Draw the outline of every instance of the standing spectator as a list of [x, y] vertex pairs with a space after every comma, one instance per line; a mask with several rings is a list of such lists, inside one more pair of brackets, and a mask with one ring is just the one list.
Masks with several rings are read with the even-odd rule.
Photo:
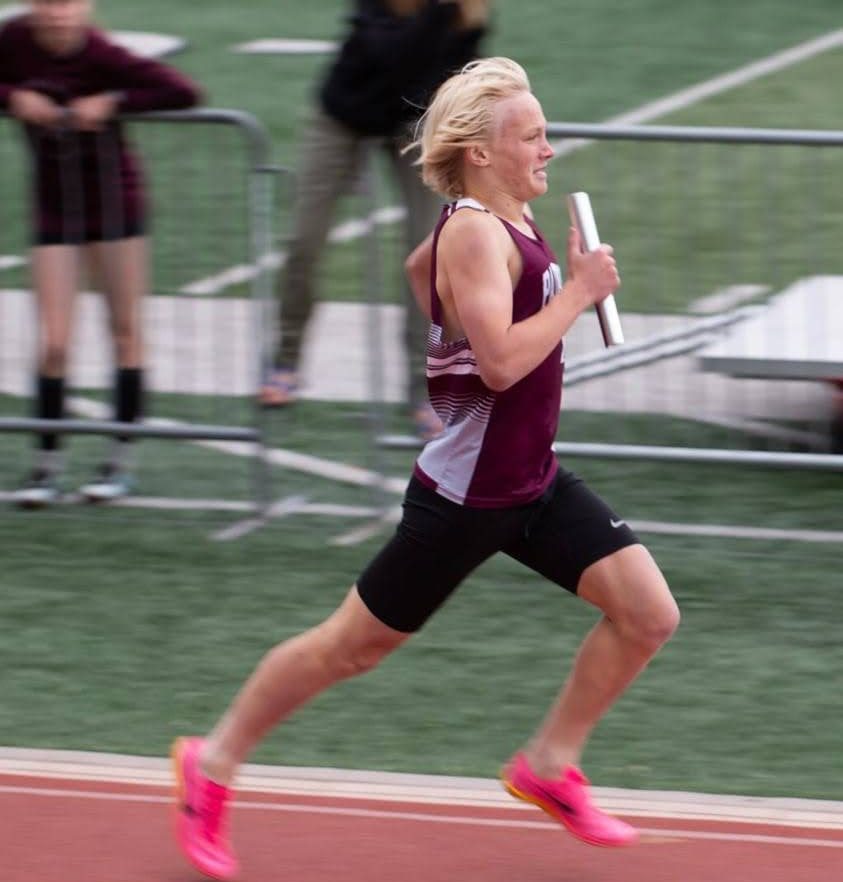
[[[146, 215], [142, 176], [138, 162], [127, 146], [117, 117], [118, 113], [183, 108], [196, 104], [201, 94], [195, 85], [167, 65], [133, 55], [91, 25], [92, 4], [89, 0], [30, 0], [29, 11], [0, 28], [0, 105], [23, 123], [33, 160], [33, 224], [32, 271], [40, 329], [35, 412], [42, 419], [60, 419], [63, 414], [68, 345], [83, 251], [101, 277], [108, 306], [116, 367], [114, 402], [116, 421], [131, 422], [141, 417], [143, 394], [141, 323], [141, 299], [147, 288]], [[14, 496], [20, 506], [36, 507], [50, 504], [59, 498], [60, 446], [56, 432], [39, 435], [39, 448], [32, 474]], [[110, 501], [128, 492], [131, 480], [128, 438], [116, 438], [96, 478], [81, 490], [90, 501]]]
[[[403, 154], [412, 125], [441, 81], [477, 55], [478, 46], [487, 28], [490, 0], [357, 0], [349, 31], [319, 90], [317, 102], [303, 140], [292, 241], [278, 290], [281, 338], [272, 369], [264, 379], [260, 393], [261, 404], [270, 408], [294, 403], [300, 383], [299, 370], [303, 337], [314, 303], [316, 270], [339, 199], [349, 191], [364, 165], [368, 141], [379, 138], [391, 162], [406, 208], [406, 254], [414, 250], [436, 223], [441, 200], [423, 186], [411, 157]], [[442, 426], [427, 399], [424, 370], [427, 321], [415, 308], [408, 287], [405, 341], [408, 358], [407, 398], [416, 431], [425, 440], [435, 435]]]

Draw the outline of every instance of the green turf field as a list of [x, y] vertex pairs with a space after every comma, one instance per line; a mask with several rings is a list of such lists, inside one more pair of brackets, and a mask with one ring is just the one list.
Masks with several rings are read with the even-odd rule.
[[[1, 744], [163, 754], [172, 735], [207, 727], [264, 649], [330, 611], [385, 534], [348, 548], [331, 541], [361, 522], [347, 518], [290, 516], [234, 542], [214, 542], [210, 535], [241, 516], [71, 507], [44, 514], [24, 514], [0, 508]], [[653, 536], [644, 536], [676, 591], [685, 619], [674, 641], [601, 725], [585, 759], [595, 784], [840, 798], [839, 697], [840, 545]], [[267, 742], [255, 759], [269, 762], [490, 775], [537, 723], [593, 613], [504, 558], [480, 569], [418, 639], [372, 675], [325, 695]], [[839, 166], [830, 155], [787, 149], [766, 155], [747, 149], [595, 146], [562, 160], [553, 172], [552, 195], [536, 206], [541, 222], [560, 238], [560, 194], [580, 186], [593, 192], [603, 237], [618, 243], [627, 308], [671, 311], [722, 284], [748, 281], [777, 287], [806, 271], [840, 272]], [[489, 49], [524, 61], [549, 119], [596, 122], [841, 26], [837, 0], [796, 5], [784, 0], [687, 4], [595, 2], [561, 10], [544, 0], [501, 3]], [[189, 47], [173, 60], [205, 84], [209, 104], [249, 110], [268, 128], [276, 162], [294, 166], [296, 141], [320, 58], [247, 56], [226, 51], [235, 42], [269, 36], [327, 38], [339, 33], [340, 1], [302, 5], [256, 1], [245, 11], [211, 0], [201, 6], [113, 1], [100, 7], [106, 25], [116, 29], [159, 30], [187, 37]], [[571, 464], [630, 519], [843, 531], [841, 475], [585, 461]], [[143, 133], [159, 201], [156, 275], [165, 291], [243, 258], [242, 165], [224, 139], [187, 133]], [[686, 109], [659, 123], [842, 128], [835, 87], [843, 64], [839, 50]], [[404, 477], [411, 453], [371, 449], [367, 406], [304, 403], [268, 425], [272, 445]], [[250, 461], [193, 444], [150, 441], [139, 445], [142, 494], [247, 500], [255, 477]], [[272, 498], [300, 494], [312, 501], [367, 505], [380, 498], [374, 490], [275, 466], [267, 489]], [[624, 440], [680, 442], [693, 432], [696, 445], [746, 446], [740, 434], [674, 420], [625, 417]], [[353, 244], [332, 247], [323, 270], [324, 291], [331, 299], [360, 299], [361, 249]], [[248, 416], [244, 401], [155, 396], [153, 414], [204, 421]], [[618, 419], [564, 412], [559, 436], [567, 440], [612, 440]], [[26, 467], [26, 438], [0, 434], [0, 487], [11, 487]], [[75, 437], [69, 447], [69, 486], [86, 479], [101, 453], [101, 441]], [[727, 197], [743, 222], [738, 244], [728, 249], [721, 206]], [[644, 196], [660, 192], [655, 230], [641, 228], [639, 209]], [[798, 219], [820, 204], [823, 218], [806, 244]], [[25, 413], [27, 402], [0, 396], [0, 414]], [[0, 185], [4, 213], [20, 175], [14, 173]], [[1, 124], [0, 151], [7, 171], [14, 148]], [[191, 159], [192, 172], [168, 172], [170, 156]], [[3, 272], [0, 288], [24, 283], [24, 273]], [[395, 233], [388, 229], [382, 237], [394, 256]], [[0, 236], [17, 235], [5, 214]], [[200, 189], [206, 204], [185, 198]], [[226, 175], [212, 160], [225, 155]], [[360, 209], [349, 199], [344, 215]]]
[[[0, 721], [0, 743], [162, 754], [172, 733], [207, 726], [263, 649], [328, 613], [386, 533], [345, 549], [331, 543], [359, 520], [292, 516], [234, 542], [211, 542], [211, 534], [242, 516], [68, 507], [44, 514], [0, 513], [0, 537], [4, 550], [4, 588], [0, 608], [7, 636], [0, 650], [5, 686]], [[836, 797], [834, 744], [840, 707], [828, 677], [842, 661], [834, 624], [841, 614], [837, 578], [839, 545], [645, 536], [684, 608], [684, 622], [675, 640], [601, 726], [586, 759], [598, 784]], [[256, 758], [270, 762], [489, 775], [539, 718], [593, 613], [504, 557], [483, 566], [419, 637], [372, 675], [325, 695], [266, 743]], [[843, 531], [839, 476], [706, 466], [582, 462], [570, 464], [630, 519]], [[145, 442], [141, 451], [143, 494], [166, 493], [175, 474], [190, 497], [244, 498], [250, 476], [245, 462], [186, 443]], [[330, 459], [341, 445], [348, 463], [367, 465], [365, 408], [304, 403], [286, 424], [272, 427], [290, 449]], [[368, 505], [372, 492], [288, 469], [273, 471], [273, 494], [305, 495], [310, 501]], [[71, 475], [82, 479], [97, 450], [94, 439], [73, 439]], [[389, 474], [406, 474], [409, 454], [391, 451]], [[4, 462], [14, 456], [15, 440], [0, 439]], [[179, 406], [176, 400], [162, 400], [161, 412]]]
[[[0, 717], [0, 743], [162, 754], [172, 734], [207, 727], [265, 648], [329, 613], [377, 542], [342, 550], [324, 545], [343, 523], [309, 518], [286, 523], [231, 544], [208, 543], [206, 522], [154, 524], [147, 516], [94, 512], [70, 518], [53, 514], [0, 521], [4, 551], [3, 640], [4, 699]], [[838, 798], [840, 766], [837, 731], [841, 707], [833, 673], [843, 661], [835, 624], [843, 611], [833, 579], [838, 550], [800, 545], [652, 538], [650, 544], [675, 590], [685, 617], [677, 637], [601, 726], [586, 759], [597, 784]], [[555, 690], [579, 639], [595, 615], [552, 587], [502, 558], [484, 566], [419, 637], [374, 673], [325, 695], [266, 743], [257, 758], [278, 763], [493, 775], [498, 762], [528, 734]]]

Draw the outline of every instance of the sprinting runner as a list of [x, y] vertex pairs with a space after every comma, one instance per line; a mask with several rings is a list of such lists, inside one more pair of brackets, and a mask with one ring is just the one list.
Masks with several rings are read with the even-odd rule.
[[633, 827], [602, 812], [590, 800], [588, 780], [579, 768], [581, 753], [594, 726], [672, 634], [678, 623], [678, 608], [657, 565], [626, 523], [579, 479], [558, 466], [551, 447], [557, 429], [562, 383], [562, 338], [581, 313], [617, 289], [620, 280], [610, 246], [585, 254], [575, 229], [569, 232], [565, 283], [553, 252], [530, 217], [527, 203], [546, 192], [550, 148], [544, 115], [521, 66], [505, 58], [472, 62], [441, 86], [422, 121], [419, 143], [424, 182], [449, 199], [435, 230], [406, 262], [418, 300], [432, 320], [427, 357], [428, 391], [445, 429], [419, 455], [405, 495], [403, 517], [391, 539], [365, 569], [336, 612], [318, 626], [276, 646], [264, 658], [207, 738], [179, 738], [172, 755], [179, 787], [178, 841], [185, 854], [203, 873], [225, 880], [236, 874], [237, 862], [228, 840], [226, 811], [236, 770], [262, 738], [293, 711], [330, 685], [368, 670], [417, 632], [473, 569], [497, 552], [504, 552], [601, 610], [603, 615], [585, 639], [560, 695], [531, 739], [503, 768], [503, 782], [512, 794], [538, 804], [584, 842], [615, 847], [636, 840]]

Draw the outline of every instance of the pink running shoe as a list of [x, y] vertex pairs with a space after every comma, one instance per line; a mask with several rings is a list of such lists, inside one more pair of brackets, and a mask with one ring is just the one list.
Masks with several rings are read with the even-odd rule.
[[227, 838], [227, 802], [231, 796], [231, 790], [205, 777], [199, 767], [199, 754], [203, 741], [199, 738], [178, 738], [173, 744], [171, 755], [176, 781], [176, 807], [175, 832], [178, 845], [191, 863], [204, 874], [215, 879], [229, 880], [238, 873], [238, 863]]
[[566, 827], [574, 836], [591, 845], [615, 847], [629, 845], [637, 841], [638, 833], [632, 826], [599, 810], [592, 803], [588, 791], [589, 781], [579, 769], [573, 766], [567, 766], [558, 780], [541, 779], [532, 771], [523, 753], [517, 753], [504, 769], [501, 776], [505, 789], [515, 797], [535, 804]]

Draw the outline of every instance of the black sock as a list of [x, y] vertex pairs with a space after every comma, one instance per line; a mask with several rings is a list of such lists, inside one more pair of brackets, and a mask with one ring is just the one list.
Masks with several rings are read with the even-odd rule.
[[[142, 416], [143, 408], [143, 373], [141, 368], [119, 368], [116, 373], [115, 388], [115, 417], [118, 422], [134, 422]], [[124, 442], [130, 439], [122, 435], [119, 440]]]
[[[37, 376], [37, 389], [35, 406], [36, 410], [36, 418], [57, 420], [63, 418], [64, 390], [64, 377]], [[59, 445], [59, 436], [52, 432], [39, 434], [38, 439], [39, 446], [43, 450], [56, 450]]]

